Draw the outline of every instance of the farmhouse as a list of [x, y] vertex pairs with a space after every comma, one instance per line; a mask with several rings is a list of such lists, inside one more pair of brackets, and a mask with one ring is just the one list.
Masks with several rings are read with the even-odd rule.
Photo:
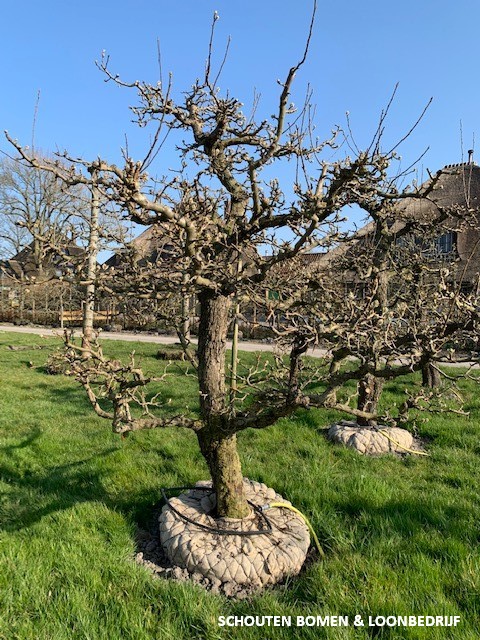
[[104, 263], [106, 267], [118, 269], [128, 268], [130, 260], [134, 260], [139, 266], [144, 266], [150, 264], [155, 264], [160, 260], [167, 260], [172, 258], [174, 254], [174, 248], [168, 236], [163, 233], [162, 225], [158, 224], [147, 228], [138, 236], [129, 243], [124, 250], [118, 250], [108, 259]]
[[[410, 237], [410, 240], [421, 246], [425, 260], [448, 262], [451, 279], [460, 284], [463, 290], [468, 291], [475, 287], [480, 273], [480, 167], [474, 163], [471, 154], [469, 162], [447, 165], [419, 187], [420, 194], [429, 194], [424, 198], [412, 198], [401, 201], [398, 205], [398, 213], [391, 224], [400, 231], [405, 223], [411, 220], [427, 220], [438, 217], [441, 209], [449, 214], [440, 226], [436, 235], [427, 241], [424, 237]], [[370, 222], [357, 232], [355, 243], [340, 244], [326, 253], [308, 254], [295, 259], [295, 269], [300, 269], [310, 277], [342, 263], [341, 258], [353, 251], [352, 246], [362, 247], [373, 237], [374, 223]], [[341, 279], [347, 286], [352, 277], [349, 273], [343, 273]], [[399, 237], [398, 244], [404, 243], [406, 239]], [[293, 270], [291, 264], [287, 269]]]
[[456, 281], [461, 282], [465, 288], [473, 287], [480, 272], [480, 167], [473, 162], [471, 151], [469, 161], [465, 163], [447, 165], [441, 171], [437, 182], [434, 177], [420, 188], [426, 190], [433, 180], [435, 184], [431, 193], [427, 199], [409, 201], [405, 208], [405, 216], [423, 218], [437, 215], [438, 208], [442, 207], [450, 211], [451, 215], [442, 225], [434, 244], [434, 257], [451, 262]]
[[0, 262], [0, 321], [38, 322], [48, 324], [56, 323], [62, 308], [77, 308], [82, 297], [79, 287], [69, 281], [76, 267], [82, 260], [85, 252], [82, 248], [71, 242], [66, 242], [62, 257], [34, 240], [11, 258]]

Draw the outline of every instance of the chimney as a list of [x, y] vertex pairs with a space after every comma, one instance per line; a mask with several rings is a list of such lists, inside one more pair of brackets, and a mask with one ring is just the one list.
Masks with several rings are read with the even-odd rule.
[[475, 150], [471, 149], [469, 150], [468, 151], [468, 164], [473, 164], [473, 157], [474, 151]]

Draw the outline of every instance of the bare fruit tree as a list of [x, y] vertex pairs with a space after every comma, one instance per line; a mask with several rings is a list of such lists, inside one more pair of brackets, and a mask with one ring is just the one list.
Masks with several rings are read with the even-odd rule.
[[[477, 361], [479, 356], [468, 351], [467, 345], [477, 345], [479, 337], [479, 273], [472, 269], [467, 280], [466, 272], [477, 246], [461, 257], [452, 245], [449, 255], [441, 252], [440, 242], [446, 230], [462, 232], [478, 228], [480, 211], [464, 194], [451, 203], [441, 196], [445, 182], [445, 172], [439, 171], [414, 192], [398, 194], [393, 199], [387, 185], [390, 176], [384, 173], [374, 190], [368, 187], [358, 201], [367, 216], [368, 224], [325, 254], [306, 270], [299, 259], [296, 265], [290, 265], [287, 282], [272, 282], [270, 286], [282, 292], [281, 298], [270, 306], [270, 314], [283, 314], [283, 326], [275, 331], [284, 340], [296, 335], [305, 345], [318, 343], [324, 350], [329, 370], [303, 371], [303, 386], [316, 382], [326, 388], [318, 399], [311, 398], [310, 406], [320, 403], [350, 414], [355, 417], [359, 425], [374, 425], [378, 419], [405, 419], [406, 409], [438, 399], [439, 394], [423, 390], [408, 396], [396, 416], [378, 413], [383, 383], [432, 366], [440, 379], [443, 375], [454, 386], [456, 375], [445, 376], [433, 361], [449, 363]], [[462, 185], [463, 172], [468, 173], [470, 168], [461, 166], [455, 179]], [[356, 381], [356, 389], [347, 393], [345, 386], [348, 381]], [[446, 404], [436, 403], [437, 408], [446, 409]], [[457, 352], [451, 349], [452, 344], [458, 344]]]
[[[332, 162], [320, 159], [323, 149], [335, 147], [337, 134], [321, 144], [313, 140], [309, 100], [299, 112], [291, 103], [292, 84], [307, 55], [312, 25], [303, 54], [280, 85], [277, 110], [272, 117], [257, 120], [254, 113], [247, 117], [242, 101], [222, 92], [212, 78], [211, 57], [207, 60], [205, 75], [177, 100], [173, 99], [170, 85], [141, 82], [126, 83], [110, 71], [107, 57], [99, 65], [108, 80], [138, 92], [138, 104], [132, 109], [140, 126], [155, 126], [154, 142], [143, 160], [136, 161], [126, 156], [122, 167], [99, 158], [89, 162], [63, 155], [61, 165], [38, 161], [11, 139], [25, 163], [50, 171], [67, 185], [92, 185], [92, 174], [103, 197], [123, 208], [132, 221], [144, 225], [159, 225], [171, 246], [170, 256], [143, 271], [132, 284], [137, 295], [154, 298], [177, 294], [197, 296], [199, 318], [197, 351], [189, 356], [196, 368], [201, 416], [163, 414], [161, 389], [153, 398], [145, 391], [150, 384], [158, 385], [162, 381], [145, 375], [132, 360], [128, 365], [107, 359], [100, 348], [92, 348], [89, 359], [81, 359], [82, 348], [69, 347], [70, 370], [84, 386], [96, 413], [113, 421], [115, 431], [123, 434], [140, 429], [176, 426], [192, 429], [208, 465], [217, 497], [217, 514], [240, 519], [249, 513], [237, 445], [237, 433], [248, 428], [265, 428], [301, 407], [326, 404], [331, 395], [324, 393], [311, 398], [306, 387], [298, 384], [302, 358], [309, 345], [300, 332], [294, 333], [285, 379], [263, 377], [260, 369], [245, 376], [252, 392], [257, 386], [258, 400], [250, 405], [229, 389], [225, 360], [227, 336], [234, 301], [263, 286], [279, 266], [316, 247], [329, 247], [342, 237], [337, 227], [345, 205], [357, 203], [364, 208], [367, 196], [393, 202], [402, 197], [395, 182], [386, 179], [388, 168], [395, 155], [394, 150], [384, 154], [376, 144], [352, 157]], [[161, 153], [165, 130], [181, 134], [180, 159], [186, 170], [172, 178], [153, 180], [146, 171], [157, 153]], [[292, 181], [282, 184], [278, 178], [267, 178], [289, 160], [296, 169]], [[345, 378], [337, 371], [329, 388], [330, 392]], [[268, 257], [262, 256], [260, 247], [269, 247]]]

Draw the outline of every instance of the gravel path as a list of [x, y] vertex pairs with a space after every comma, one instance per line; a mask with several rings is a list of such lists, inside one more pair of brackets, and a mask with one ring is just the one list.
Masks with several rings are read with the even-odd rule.
[[[107, 339], [125, 341], [154, 343], [157, 344], [173, 344], [178, 343], [178, 337], [146, 333], [122, 332], [101, 332], [101, 340]], [[12, 332], [50, 336], [62, 336], [62, 330], [58, 328], [56, 329], [51, 329], [39, 326], [18, 326], [6, 324], [0, 324], [0, 332]], [[240, 341], [239, 346], [239, 350], [250, 352], [261, 351], [272, 351], [274, 347], [272, 343]], [[325, 350], [317, 348], [308, 352], [308, 355], [319, 357], [325, 355]], [[79, 336], [81, 331], [79, 327], [75, 332]], [[231, 341], [228, 341], [226, 346], [231, 347]], [[196, 344], [196, 338], [191, 341]]]
[[[142, 342], [167, 345], [178, 343], [178, 338], [174, 336], [161, 335], [146, 333], [122, 332], [101, 332], [101, 339], [117, 340], [131, 342]], [[39, 326], [18, 326], [7, 324], [0, 324], [0, 336], [2, 332], [12, 332], [50, 336], [62, 336], [62, 330], [58, 328], [56, 329], [51, 329]], [[273, 351], [274, 347], [273, 343], [242, 341], [239, 344], [239, 350], [248, 352], [269, 351]], [[461, 362], [459, 363], [445, 363], [441, 366], [445, 366], [457, 368], [466, 367], [470, 364], [475, 368], [480, 368], [480, 363], [469, 363]], [[308, 350], [307, 355], [315, 357], [323, 357], [327, 351], [323, 349], [317, 348]], [[76, 328], [76, 335], [80, 335], [82, 329]], [[227, 341], [227, 347], [231, 349], [231, 341]], [[196, 343], [195, 337], [191, 342]]]

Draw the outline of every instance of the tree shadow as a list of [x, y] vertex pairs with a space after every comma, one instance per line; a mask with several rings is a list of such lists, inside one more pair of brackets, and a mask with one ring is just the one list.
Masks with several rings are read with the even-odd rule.
[[0, 452], [4, 453], [4, 462], [0, 464], [0, 481], [6, 484], [15, 495], [15, 500], [9, 502], [4, 498], [0, 503], [0, 531], [14, 531], [26, 528], [52, 513], [69, 508], [80, 502], [97, 501], [112, 507], [118, 507], [117, 503], [112, 500], [104, 488], [102, 480], [103, 473], [91, 467], [99, 457], [105, 457], [117, 451], [115, 447], [108, 448], [99, 453], [77, 461], [53, 467], [48, 467], [37, 470], [22, 467], [16, 459], [15, 451], [27, 448], [37, 441], [41, 434], [40, 429], [36, 429], [19, 444], [1, 447]]
[[419, 535], [423, 537], [426, 532], [437, 532], [444, 540], [455, 539], [465, 542], [478, 542], [480, 535], [479, 531], [469, 533], [463, 524], [471, 520], [471, 510], [465, 506], [457, 504], [443, 504], [440, 498], [436, 500], [410, 497], [406, 496], [402, 499], [392, 500], [381, 506], [375, 505], [359, 498], [352, 498], [341, 503], [337, 508], [351, 518], [357, 520], [361, 517], [364, 522], [364, 527], [369, 535], [369, 543], [374, 544], [376, 539], [389, 533], [404, 538], [406, 544], [415, 544], [415, 538]]
[[[142, 525], [150, 516], [152, 505], [160, 499], [159, 485], [141, 491], [109, 492], [111, 468], [107, 465], [102, 465], [102, 460], [118, 453], [122, 449], [117, 446], [108, 447], [92, 455], [64, 464], [52, 466], [26, 466], [16, 453], [34, 446], [43, 434], [42, 430], [36, 426], [21, 442], [0, 447], [0, 480], [8, 489], [0, 499], [0, 531], [16, 531], [30, 527], [52, 513], [66, 510], [80, 503], [89, 502], [98, 502], [125, 515], [131, 521]], [[179, 478], [177, 483], [185, 484], [177, 457], [172, 453], [157, 446], [153, 450], [163, 477]]]
[[7, 445], [2, 447], [0, 447], [0, 451], [3, 451], [10, 455], [14, 454], [15, 450], [22, 449], [26, 448], [31, 445], [39, 439], [42, 434], [42, 430], [37, 427], [32, 430], [30, 435], [24, 440], [18, 444]]

